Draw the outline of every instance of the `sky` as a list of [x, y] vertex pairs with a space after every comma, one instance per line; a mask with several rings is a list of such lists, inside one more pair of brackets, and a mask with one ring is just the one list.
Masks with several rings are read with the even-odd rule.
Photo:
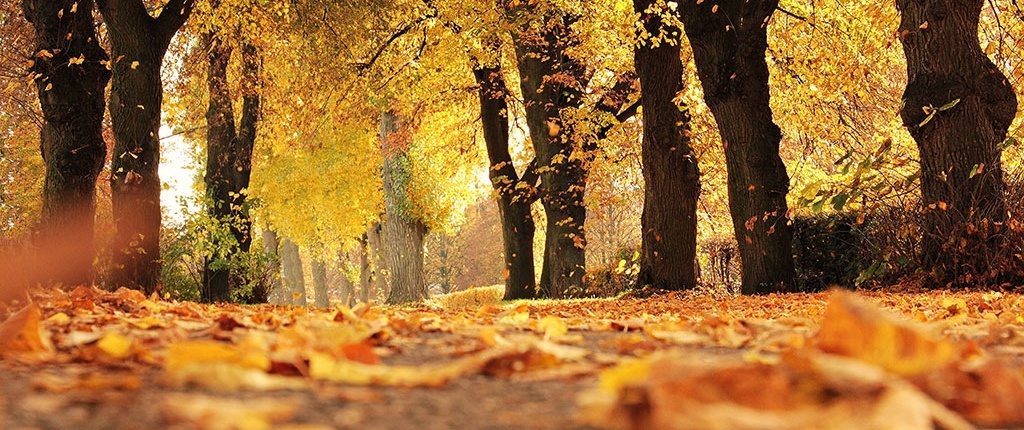
[[161, 193], [161, 205], [164, 210], [164, 216], [165, 222], [179, 222], [183, 221], [181, 199], [185, 197], [191, 197], [197, 172], [195, 168], [193, 149], [178, 135], [172, 137], [173, 131], [169, 128], [163, 125], [160, 130], [161, 142], [161, 150], [159, 172], [160, 178], [164, 188]]

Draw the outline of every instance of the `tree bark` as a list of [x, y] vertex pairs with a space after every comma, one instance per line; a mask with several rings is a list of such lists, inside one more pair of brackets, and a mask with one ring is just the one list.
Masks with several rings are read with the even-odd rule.
[[248, 252], [251, 245], [251, 221], [246, 200], [251, 172], [251, 162], [259, 114], [260, 97], [258, 91], [262, 58], [257, 48], [249, 43], [243, 44], [241, 51], [242, 71], [242, 113], [238, 130], [235, 125], [233, 102], [228, 83], [227, 70], [233, 51], [215, 34], [209, 33], [203, 36], [208, 48], [208, 78], [209, 104], [207, 112], [207, 156], [204, 180], [208, 199], [207, 214], [219, 224], [228, 226], [234, 242], [219, 244], [218, 248], [226, 248], [226, 254], [204, 260], [202, 302], [229, 301], [232, 275], [230, 265], [218, 260], [230, 260], [234, 254]]
[[264, 252], [268, 255], [269, 259], [266, 271], [271, 274], [268, 289], [268, 302], [277, 305], [282, 305], [290, 303], [290, 298], [285, 291], [281, 281], [281, 263], [280, 242], [275, 231], [269, 228], [264, 228], [262, 234]]
[[527, 169], [522, 178], [517, 173], [509, 151], [509, 133], [507, 100], [509, 93], [499, 66], [477, 66], [473, 70], [478, 86], [483, 134], [490, 165], [489, 174], [492, 186], [496, 192], [501, 225], [504, 256], [505, 290], [504, 300], [536, 298], [537, 294], [533, 256], [534, 222], [530, 206], [536, 197], [535, 185], [537, 177], [532, 166]]
[[112, 73], [107, 69], [108, 55], [98, 43], [94, 29], [93, 1], [47, 0], [24, 0], [22, 5], [25, 16], [35, 29], [35, 52], [31, 69], [37, 88], [43, 119], [40, 134], [41, 151], [45, 166], [42, 215], [39, 227], [41, 252], [49, 254], [60, 263], [52, 272], [53, 281], [71, 286], [91, 283], [94, 275], [93, 264], [95, 257], [94, 230], [96, 203], [96, 183], [106, 158], [106, 145], [102, 136], [102, 122], [105, 105], [104, 89]]
[[160, 270], [159, 232], [161, 223], [159, 164], [159, 132], [162, 98], [161, 65], [171, 39], [191, 13], [195, 0], [168, 0], [157, 17], [152, 17], [142, 0], [96, 0], [104, 19], [111, 43], [113, 76], [111, 85], [109, 107], [115, 140], [111, 164], [111, 186], [114, 223], [117, 230], [112, 246], [113, 262], [110, 282], [115, 285], [141, 289], [148, 293], [156, 291]]
[[965, 275], [992, 282], [992, 252], [1000, 246], [1000, 225], [1007, 218], [1000, 146], [1017, 111], [1016, 96], [1006, 77], [981, 50], [978, 38], [979, 19], [983, 0], [897, 0], [896, 5], [901, 13], [899, 32], [907, 62], [908, 83], [903, 96], [902, 120], [919, 148], [922, 173], [921, 179], [924, 214], [921, 249], [922, 263], [940, 284], [970, 280]]
[[664, 3], [654, 0], [634, 0], [634, 7], [648, 36], [642, 37], [634, 50], [634, 64], [642, 86], [643, 125], [642, 166], [645, 183], [644, 204], [641, 220], [642, 236], [640, 269], [637, 283], [660, 289], [678, 290], [696, 287], [697, 278], [696, 267], [697, 202], [700, 192], [700, 181], [697, 157], [690, 146], [689, 129], [690, 120], [686, 106], [677, 105], [675, 98], [683, 89], [680, 53], [681, 29], [663, 21], [663, 16], [672, 13]]
[[330, 307], [330, 302], [328, 292], [327, 269], [325, 262], [319, 259], [313, 259], [311, 263], [311, 272], [314, 289], [314, 306], [320, 309], [326, 309]]
[[384, 265], [382, 256], [381, 229], [380, 223], [375, 222], [367, 229], [367, 233], [363, 240], [362, 245], [363, 253], [361, 257], [361, 261], [362, 273], [360, 283], [360, 302], [368, 304], [376, 296], [373, 291], [381, 289], [384, 285], [383, 277]]
[[732, 220], [739, 247], [742, 269], [741, 291], [746, 294], [795, 291], [795, 274], [792, 253], [792, 233], [786, 200], [790, 181], [785, 166], [779, 155], [781, 132], [772, 117], [765, 53], [767, 49], [767, 25], [778, 4], [777, 0], [721, 0], [700, 2], [682, 2], [679, 6], [686, 34], [692, 47], [699, 77], [705, 94], [705, 100], [717, 123], [725, 149], [728, 177], [728, 193]]
[[283, 290], [286, 295], [284, 302], [296, 306], [307, 306], [308, 304], [306, 293], [302, 262], [299, 247], [286, 236], [281, 243], [280, 249], [282, 272], [282, 278]]
[[423, 275], [423, 244], [426, 226], [410, 213], [411, 205], [406, 189], [410, 175], [407, 151], [409, 143], [408, 129], [404, 131], [399, 119], [393, 112], [384, 112], [381, 119], [380, 134], [384, 156], [382, 171], [385, 208], [385, 218], [382, 224], [381, 239], [383, 255], [387, 272], [384, 277], [389, 288], [387, 303], [405, 303], [423, 300], [428, 297]]

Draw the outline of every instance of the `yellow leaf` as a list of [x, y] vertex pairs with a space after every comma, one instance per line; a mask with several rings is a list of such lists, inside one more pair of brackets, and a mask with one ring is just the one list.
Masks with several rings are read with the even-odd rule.
[[548, 315], [539, 320], [536, 325], [536, 329], [544, 334], [544, 337], [547, 338], [563, 336], [568, 333], [568, 326], [565, 321], [558, 317], [550, 315]]
[[97, 347], [112, 357], [122, 359], [130, 355], [132, 347], [132, 340], [118, 333], [109, 333], [97, 342]]
[[171, 344], [167, 349], [165, 368], [168, 372], [173, 372], [192, 364], [227, 363], [242, 367], [266, 370], [270, 369], [270, 361], [262, 351], [245, 350], [236, 346], [214, 341], [200, 340]]
[[818, 348], [825, 352], [856, 358], [879, 366], [891, 372], [901, 375], [921, 374], [947, 365], [956, 358], [956, 348], [951, 342], [928, 335], [923, 328], [901, 319], [890, 313], [865, 302], [853, 293], [837, 292], [832, 297], [826, 309], [820, 330], [816, 337]]
[[137, 68], [139, 65], [140, 64], [139, 61], [133, 61], [130, 66], [132, 70], [133, 69], [137, 69]]

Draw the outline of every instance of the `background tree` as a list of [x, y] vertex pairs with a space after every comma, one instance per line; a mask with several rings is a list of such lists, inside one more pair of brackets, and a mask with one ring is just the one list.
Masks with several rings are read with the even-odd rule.
[[109, 57], [96, 38], [92, 0], [80, 1], [23, 1], [25, 17], [35, 28], [35, 50], [32, 56], [31, 77], [36, 86], [43, 117], [40, 134], [40, 145], [45, 168], [42, 214], [39, 230], [43, 252], [57, 252], [62, 268], [53, 272], [57, 281], [70, 285], [86, 284], [92, 281], [95, 251], [94, 230], [96, 211], [96, 182], [105, 162], [106, 146], [102, 134], [103, 112], [106, 105], [104, 90], [110, 78]]
[[158, 172], [160, 144], [159, 135], [163, 87], [161, 77], [162, 62], [172, 38], [191, 13], [196, 0], [170, 0], [151, 15], [143, 0], [97, 0], [110, 38], [113, 75], [111, 84], [109, 106], [115, 141], [111, 164], [111, 186], [114, 224], [117, 230], [111, 248], [113, 260], [109, 282], [114, 285], [138, 288], [148, 292], [155, 292], [160, 273], [159, 232], [161, 219], [160, 202], [161, 185]]
[[281, 270], [281, 282], [285, 296], [283, 302], [295, 306], [308, 306], [303, 267], [300, 251], [298, 245], [289, 238], [285, 237], [280, 243]]
[[768, 84], [769, 75], [765, 57], [768, 23], [778, 4], [775, 0], [754, 1], [720, 0], [697, 3], [684, 2], [678, 7], [704, 92], [704, 98], [717, 123], [725, 151], [728, 174], [728, 194], [733, 227], [739, 246], [742, 269], [741, 291], [745, 294], [791, 291], [795, 288], [792, 249], [792, 235], [786, 198], [789, 187], [789, 178], [779, 153], [781, 131], [773, 121]]
[[992, 276], [992, 250], [1001, 245], [1002, 226], [1007, 217], [1004, 192], [1001, 146], [1017, 111], [1016, 95], [1007, 78], [982, 50], [978, 38], [978, 27], [983, 1], [937, 1], [897, 0], [896, 4], [901, 14], [899, 34], [907, 61], [907, 84], [900, 113], [906, 127], [919, 146], [921, 165], [921, 191], [924, 207], [923, 235], [921, 250], [924, 267], [940, 282], [970, 281], [972, 276], [983, 278]]
[[510, 95], [499, 65], [486, 66], [478, 64], [472, 69], [479, 88], [480, 114], [483, 136], [490, 164], [489, 175], [493, 189], [497, 195], [498, 214], [501, 224], [505, 278], [505, 300], [535, 298], [538, 292], [535, 277], [533, 246], [535, 228], [531, 206], [536, 198], [535, 186], [537, 179], [535, 166], [532, 162], [521, 177], [517, 172], [509, 148], [509, 107], [507, 101]]
[[46, 171], [40, 153], [40, 129], [42, 121], [35, 80], [28, 81], [29, 66], [35, 66], [27, 61], [35, 55], [35, 29], [24, 16], [23, 1], [5, 0], [0, 2], [0, 37], [4, 42], [4, 49], [0, 49], [0, 94], [0, 130], [4, 131], [0, 136], [0, 247], [7, 247], [19, 242], [37, 225], [41, 214], [43, 184], [45, 176], [38, 173]]
[[[228, 64], [232, 56], [233, 49], [216, 34], [208, 34], [205, 38], [209, 59], [208, 71], [209, 105], [207, 112], [207, 149], [206, 172], [204, 179], [208, 196], [208, 214], [218, 222], [229, 226], [234, 243], [224, 245], [243, 253], [248, 252], [251, 244], [251, 221], [248, 209], [247, 197], [252, 165], [252, 155], [259, 116], [259, 75], [262, 61], [257, 47], [250, 43], [243, 43], [239, 54], [242, 64], [242, 111], [238, 129], [235, 124], [234, 101], [228, 86]], [[204, 263], [202, 301], [228, 301], [230, 296], [231, 270], [224, 262], [213, 258], [207, 258]]]
[[584, 16], [604, 16], [578, 4], [557, 5], [512, 2], [502, 5], [511, 24], [526, 119], [540, 177], [539, 194], [546, 218], [543, 264], [539, 285], [541, 293], [555, 297], [563, 297], [575, 291], [582, 291], [586, 269], [586, 237], [584, 228], [586, 221], [585, 194], [588, 175], [588, 164], [597, 145], [612, 127], [635, 114], [636, 103], [627, 104], [631, 80], [615, 72], [597, 74], [599, 64], [589, 65], [578, 57], [584, 44], [578, 24]]
[[384, 155], [382, 170], [385, 210], [381, 234], [382, 250], [387, 272], [384, 276], [389, 293], [387, 297], [387, 303], [404, 303], [422, 300], [428, 297], [423, 276], [423, 242], [427, 229], [426, 225], [412, 213], [408, 187], [410, 179], [409, 158], [408, 152], [411, 136], [411, 131], [394, 112], [386, 111], [381, 115], [380, 128], [381, 147]]
[[676, 100], [677, 95], [683, 91], [682, 76], [683, 67], [680, 55], [681, 31], [675, 23], [675, 10], [667, 2], [647, 0], [634, 0], [635, 11], [640, 15], [640, 33], [635, 49], [635, 65], [642, 87], [643, 125], [643, 150], [642, 154], [645, 188], [642, 221], [642, 238], [640, 267], [638, 285], [649, 285], [656, 288], [673, 290], [693, 288], [697, 282], [696, 264], [697, 202], [700, 192], [698, 161], [690, 145], [689, 128], [689, 116], [685, 105], [680, 106]]

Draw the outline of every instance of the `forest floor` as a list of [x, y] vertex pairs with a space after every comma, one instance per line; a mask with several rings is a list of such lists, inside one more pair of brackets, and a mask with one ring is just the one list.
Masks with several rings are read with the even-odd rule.
[[413, 307], [362, 306], [324, 310], [272, 306], [208, 305], [163, 300], [126, 289], [112, 292], [83, 287], [71, 291], [49, 290], [33, 292], [31, 301], [0, 306], [0, 429], [453, 429], [660, 429], [887, 428], [918, 429], [1003, 428], [1024, 426], [1024, 296], [1008, 292], [894, 292], [872, 291], [739, 297], [707, 291], [663, 294], [647, 298], [514, 302], [424, 304]]

